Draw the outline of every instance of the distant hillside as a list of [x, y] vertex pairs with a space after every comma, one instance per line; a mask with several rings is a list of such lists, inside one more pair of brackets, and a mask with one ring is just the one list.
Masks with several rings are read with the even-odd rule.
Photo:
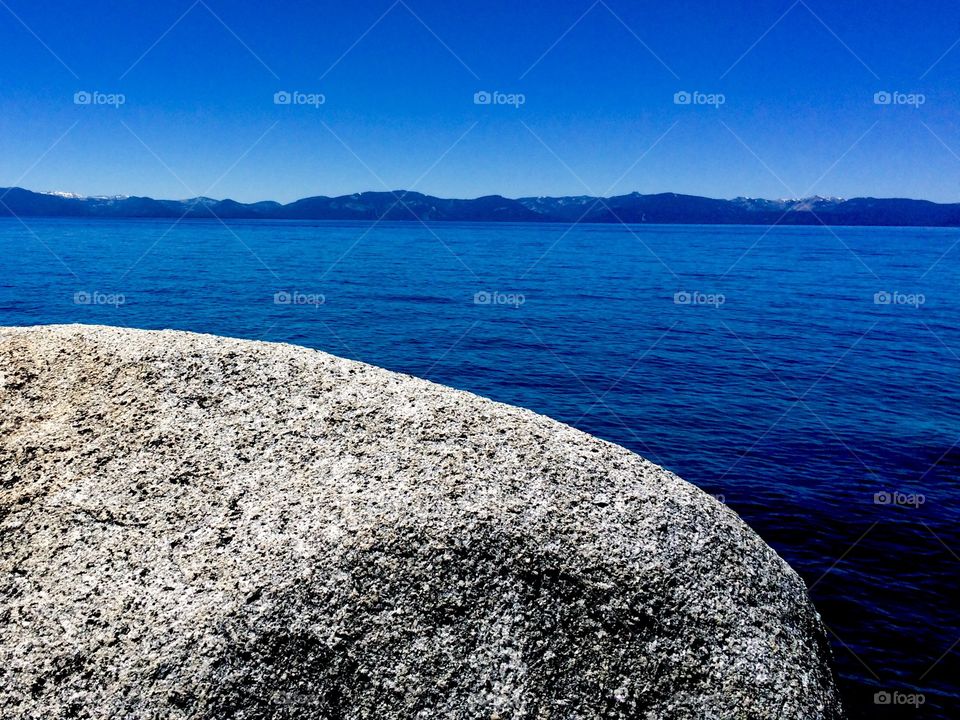
[[172, 218], [367, 220], [409, 220], [477, 222], [513, 222], [715, 224], [899, 226], [960, 226], [960, 204], [939, 204], [923, 200], [862, 198], [846, 199], [817, 197], [785, 200], [739, 198], [724, 200], [671, 193], [626, 195], [604, 198], [587, 196], [507, 198], [495, 195], [471, 199], [445, 199], [410, 191], [368, 192], [336, 197], [308, 197], [288, 204], [266, 201], [248, 204], [202, 197], [183, 200], [157, 200], [145, 197], [81, 197], [65, 193], [39, 193], [19, 188], [0, 189], [0, 216], [41, 217]]
[[746, 198], [723, 200], [671, 193], [645, 195], [634, 193], [629, 195], [605, 198], [583, 196], [554, 198], [520, 198], [520, 202], [543, 217], [568, 222], [698, 224], [756, 224], [888, 226], [960, 226], [960, 204], [938, 204], [923, 200], [858, 198], [848, 200], [818, 197], [777, 201]]

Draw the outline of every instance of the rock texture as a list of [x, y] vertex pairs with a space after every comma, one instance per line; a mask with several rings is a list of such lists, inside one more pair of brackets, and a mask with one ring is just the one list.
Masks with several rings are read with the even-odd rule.
[[530, 412], [384, 370], [299, 347], [192, 334], [84, 326], [0, 329], [0, 706], [6, 718], [451, 718], [455, 719], [730, 718], [808, 719], [841, 717], [822, 626], [799, 577], [730, 510], [687, 483], [626, 450]]

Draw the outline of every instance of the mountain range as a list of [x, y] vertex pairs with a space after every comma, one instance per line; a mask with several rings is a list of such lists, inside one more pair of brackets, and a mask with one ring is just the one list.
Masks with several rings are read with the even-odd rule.
[[605, 198], [586, 196], [507, 198], [497, 195], [468, 199], [445, 199], [410, 191], [366, 192], [336, 197], [315, 196], [285, 204], [269, 201], [249, 203], [200, 197], [183, 200], [162, 200], [134, 196], [88, 197], [58, 192], [35, 192], [15, 187], [0, 189], [0, 216], [37, 217], [280, 219], [341, 220], [393, 220], [515, 222], [709, 224], [884, 226], [960, 226], [960, 203], [944, 204], [912, 199], [842, 198], [817, 197], [771, 200], [740, 197], [728, 200], [672, 193], [646, 194], [635, 193]]

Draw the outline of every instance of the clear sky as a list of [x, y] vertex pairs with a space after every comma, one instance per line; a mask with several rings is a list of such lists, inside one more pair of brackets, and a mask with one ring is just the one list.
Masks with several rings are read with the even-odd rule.
[[[132, 194], [171, 198], [207, 195], [247, 201], [406, 188], [447, 197], [680, 192], [713, 196], [903, 196], [960, 202], [960, 2], [777, 0], [748, 2], [588, 0], [281, 2], [181, 0], [162, 2], [0, 0], [0, 184], [92, 194]], [[476, 104], [473, 96], [480, 91], [504, 93], [489, 104]], [[282, 91], [303, 93], [288, 104], [275, 104], [274, 94]], [[688, 104], [675, 104], [675, 92], [703, 93]], [[888, 105], [875, 103], [875, 92], [899, 92]]]

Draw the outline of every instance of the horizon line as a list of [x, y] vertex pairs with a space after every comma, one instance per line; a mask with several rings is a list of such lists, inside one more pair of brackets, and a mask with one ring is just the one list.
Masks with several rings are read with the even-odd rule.
[[17, 185], [0, 187], [0, 199], [13, 190], [71, 200], [102, 200], [139, 198], [161, 202], [186, 202], [198, 200], [209, 200], [217, 202], [233, 202], [243, 205], [274, 203], [283, 206], [310, 199], [333, 199], [367, 195], [396, 195], [401, 193], [445, 200], [458, 200], [469, 201], [490, 198], [500, 198], [517, 201], [522, 200], [579, 198], [604, 199], [633, 196], [649, 197], [662, 196], [676, 196], [729, 202], [737, 200], [760, 200], [770, 202], [783, 202], [819, 199], [828, 201], [847, 202], [854, 200], [881, 200], [890, 201], [901, 200], [930, 203], [936, 205], [960, 205], [960, 201], [938, 201], [920, 197], [863, 195], [845, 196], [818, 194], [788, 197], [771, 197], [740, 195], [729, 197], [718, 197], [666, 190], [654, 192], [643, 192], [636, 190], [615, 195], [565, 194], [554, 195], [546, 194], [509, 196], [498, 193], [491, 193], [469, 197], [443, 196], [420, 191], [401, 188], [386, 190], [364, 190], [334, 195], [323, 194], [305, 195], [286, 202], [270, 199], [243, 201], [228, 197], [217, 198], [203, 195], [176, 198], [134, 194], [103, 194], [87, 195], [63, 190], [36, 190]]

